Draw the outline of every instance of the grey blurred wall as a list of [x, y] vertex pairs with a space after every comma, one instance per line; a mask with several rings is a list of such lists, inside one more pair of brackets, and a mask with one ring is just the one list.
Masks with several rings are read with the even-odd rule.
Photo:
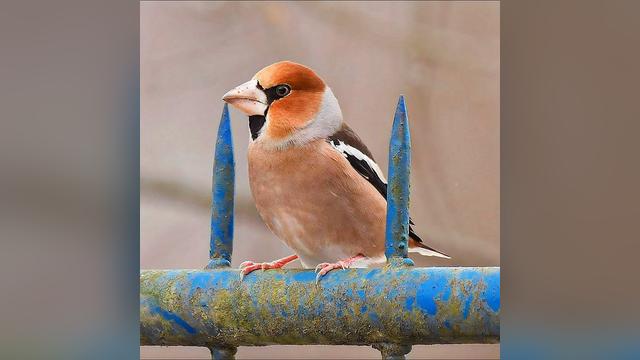
[[[209, 216], [212, 158], [217, 126], [223, 104], [219, 98], [229, 89], [251, 78], [260, 68], [280, 60], [294, 60], [315, 69], [332, 88], [339, 101], [346, 121], [361, 135], [386, 173], [389, 132], [398, 94], [406, 95], [412, 132], [412, 185], [411, 212], [419, 233], [435, 247], [453, 256], [452, 260], [414, 257], [418, 266], [491, 266], [500, 264], [499, 123], [499, 2], [141, 2], [141, 98], [140, 141], [141, 187], [140, 244], [142, 268], [202, 268], [208, 257]], [[247, 180], [246, 148], [249, 140], [246, 117], [232, 109], [237, 169], [236, 223], [233, 266], [245, 260], [270, 260], [290, 253], [266, 228], [255, 210]], [[358, 358], [367, 357], [378, 358], [378, 353], [366, 347], [276, 347], [239, 349], [240, 358]], [[415, 346], [409, 358], [498, 358], [499, 345]], [[206, 348], [141, 348], [142, 358], [208, 358]]]

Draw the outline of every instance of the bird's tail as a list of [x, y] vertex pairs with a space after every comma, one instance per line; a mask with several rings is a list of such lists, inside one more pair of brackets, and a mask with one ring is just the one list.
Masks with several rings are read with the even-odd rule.
[[432, 256], [450, 259], [452, 258], [448, 255], [426, 245], [420, 241], [416, 241], [415, 239], [411, 238], [409, 242], [409, 252], [413, 252], [418, 253], [424, 256]]

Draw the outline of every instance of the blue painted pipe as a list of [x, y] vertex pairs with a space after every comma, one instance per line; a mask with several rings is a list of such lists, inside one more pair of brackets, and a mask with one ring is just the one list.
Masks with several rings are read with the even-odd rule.
[[166, 345], [199, 346], [220, 349], [233, 349], [239, 346], [248, 346], [278, 344], [321, 344], [344, 345], [476, 343], [494, 343], [499, 341], [500, 285], [500, 268], [423, 268], [387, 266], [383, 268], [336, 270], [325, 276], [319, 285], [315, 285], [315, 273], [311, 270], [272, 270], [251, 273], [241, 281], [238, 271], [229, 269], [210, 270], [145, 270], [140, 273], [140, 333], [142, 345]]
[[206, 268], [211, 269], [230, 266], [233, 247], [234, 209], [235, 165], [234, 161], [232, 135], [228, 107], [225, 103], [219, 126], [215, 150], [212, 185], [212, 201], [210, 247], [210, 260]]

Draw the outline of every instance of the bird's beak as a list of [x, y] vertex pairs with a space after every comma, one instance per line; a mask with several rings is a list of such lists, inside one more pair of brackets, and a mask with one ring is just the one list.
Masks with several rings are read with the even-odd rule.
[[222, 100], [235, 107], [249, 116], [254, 115], [264, 115], [267, 108], [267, 98], [265, 92], [258, 87], [258, 80], [251, 80], [229, 91], [223, 96]]

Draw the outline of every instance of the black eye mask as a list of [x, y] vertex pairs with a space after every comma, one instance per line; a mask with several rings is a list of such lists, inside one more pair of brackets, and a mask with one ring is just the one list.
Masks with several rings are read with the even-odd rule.
[[267, 89], [262, 89], [265, 93], [267, 97], [267, 103], [270, 105], [273, 101], [278, 100], [285, 97], [290, 94], [291, 90], [290, 86], [286, 84], [280, 84]]
[[256, 87], [266, 93], [267, 99], [267, 107], [265, 110], [264, 115], [255, 115], [249, 116], [249, 127], [251, 134], [252, 140], [255, 140], [258, 136], [260, 131], [264, 125], [266, 121], [266, 117], [269, 109], [269, 105], [274, 101], [278, 100], [289, 95], [291, 91], [291, 87], [287, 84], [282, 84], [274, 86], [268, 89], [264, 89], [258, 82]]

